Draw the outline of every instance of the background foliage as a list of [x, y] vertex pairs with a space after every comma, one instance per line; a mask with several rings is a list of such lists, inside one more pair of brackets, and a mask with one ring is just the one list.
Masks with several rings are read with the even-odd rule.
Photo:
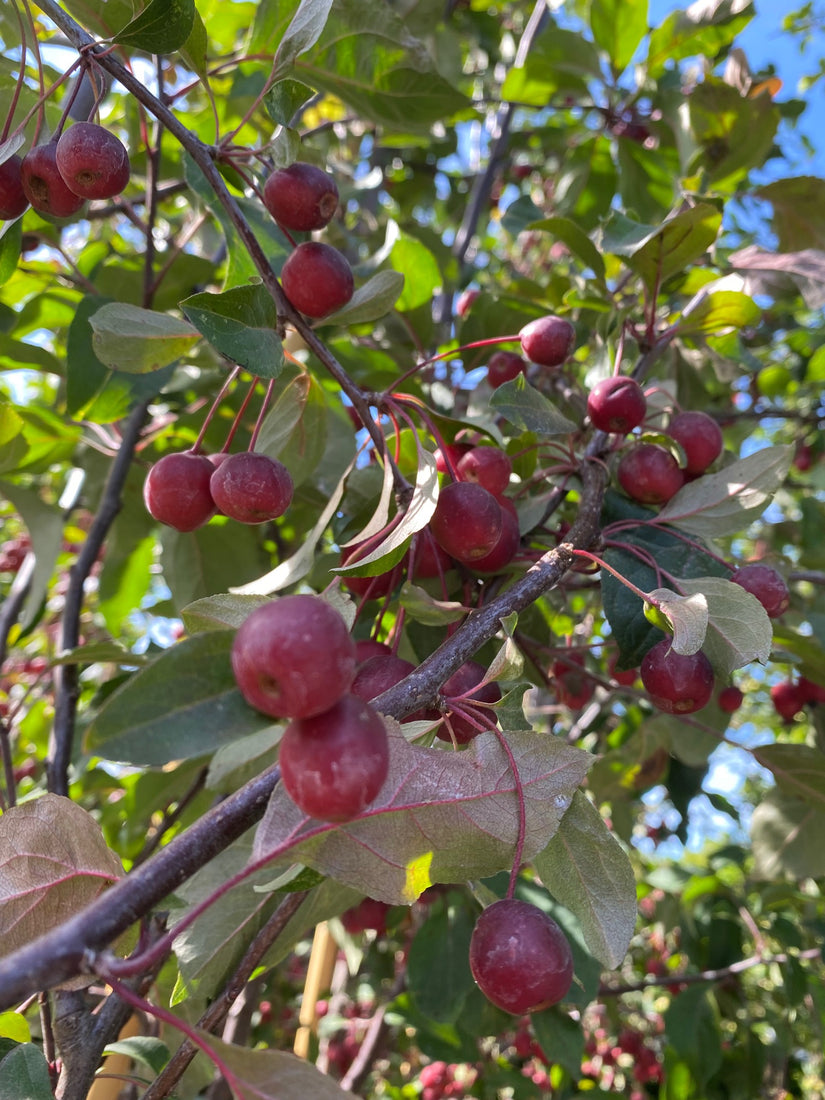
[[[385, 1096], [749, 1098], [823, 1097], [825, 740], [821, 699], [783, 721], [769, 691], [787, 680], [825, 684], [823, 381], [825, 377], [825, 183], [784, 159], [806, 107], [772, 72], [752, 72], [736, 38], [756, 14], [748, 0], [700, 2], [651, 26], [646, 0], [575, 0], [556, 12], [544, 3], [218, 0], [23, 0], [0, 9], [0, 101], [8, 106], [2, 157], [59, 127], [74, 81], [61, 79], [94, 37], [95, 72], [115, 74], [99, 116], [129, 147], [133, 177], [124, 194], [60, 225], [29, 210], [0, 235], [0, 429], [3, 814], [0, 818], [0, 1095], [101, 1097], [114, 1079], [123, 1096], [298, 1097]], [[379, 795], [377, 816], [337, 828], [306, 823], [271, 771], [281, 730], [243, 703], [227, 660], [234, 629], [265, 598], [299, 588], [328, 592], [361, 637], [390, 638], [419, 671], [382, 699], [392, 733], [392, 796]], [[527, 841], [516, 893], [553, 913], [573, 942], [577, 978], [562, 1005], [517, 1021], [486, 1003], [465, 960], [478, 906], [504, 894], [516, 844], [514, 775], [492, 733], [456, 755], [409, 742], [422, 730], [398, 725], [472, 655], [506, 688], [498, 716], [525, 791]], [[342, 546], [409, 505], [370, 571], [392, 568], [434, 505], [434, 448], [469, 430], [509, 451], [522, 545], [514, 564], [495, 577], [452, 569], [445, 580], [399, 586], [383, 601], [350, 600], [335, 579]], [[256, 448], [287, 464], [297, 493], [278, 523], [244, 527], [219, 517], [190, 534], [159, 527], [144, 509], [141, 486], [152, 462], [196, 443], [220, 451], [256, 375], [232, 448], [248, 446], [268, 383], [272, 388]], [[675, 407], [708, 411], [724, 428], [725, 456], [655, 515], [625, 498], [612, 476], [622, 441], [585, 423], [586, 392], [617, 366], [645, 383], [654, 434]], [[292, 246], [255, 193], [270, 170], [298, 158], [329, 167], [340, 186], [342, 206], [323, 236], [351, 260], [359, 289], [341, 314], [311, 327], [285, 303], [276, 278]], [[663, 624], [686, 650], [705, 647], [721, 688], [734, 681], [745, 700], [732, 715], [715, 704], [678, 719], [653, 709], [640, 683], [618, 681], [662, 635]], [[485, 372], [492, 345], [549, 312], [574, 322], [577, 348], [565, 367], [491, 389]], [[790, 609], [774, 622], [728, 580], [730, 564], [756, 559], [778, 567], [790, 586]], [[366, 894], [385, 903], [376, 932], [338, 919]], [[788, 33], [803, 38], [817, 22], [810, 4], [790, 18]], [[244, 369], [200, 432], [232, 364]], [[179, 1030], [209, 1055], [187, 1062]], [[659, 596], [660, 618], [624, 582]], [[600, 572], [557, 544], [599, 554]]]

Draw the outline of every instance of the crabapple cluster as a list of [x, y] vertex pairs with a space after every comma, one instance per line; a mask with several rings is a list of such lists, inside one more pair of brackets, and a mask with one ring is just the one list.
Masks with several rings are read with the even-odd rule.
[[288, 470], [283, 464], [263, 454], [253, 452], [223, 453], [208, 456], [187, 451], [165, 455], [152, 466], [144, 482], [143, 495], [147, 509], [154, 519], [181, 532], [191, 532], [204, 525], [217, 513], [245, 524], [257, 524], [280, 517], [288, 508], [293, 496], [293, 483]]
[[0, 165], [0, 218], [7, 220], [20, 217], [30, 205], [43, 216], [61, 219], [70, 217], [79, 211], [87, 199], [110, 199], [123, 191], [130, 179], [130, 163], [127, 150], [118, 137], [98, 124], [90, 122], [77, 122], [64, 130], [60, 137], [33, 147], [22, 158], [14, 154]]
[[[346, 305], [354, 294], [354, 279], [350, 264], [340, 251], [329, 244], [313, 240], [297, 243], [284, 263], [281, 272], [281, 281], [285, 295], [296, 309], [310, 318], [322, 318]], [[267, 178], [262, 193], [264, 205], [280, 227], [286, 230], [309, 232], [322, 229], [331, 221], [339, 204], [339, 191], [334, 178], [321, 168], [305, 162], [295, 162], [286, 168], [278, 169]]]
[[801, 675], [797, 680], [789, 679], [773, 685], [770, 690], [770, 697], [775, 710], [785, 724], [789, 724], [807, 707], [825, 702], [825, 688]]
[[264, 604], [249, 615], [235, 634], [230, 658], [237, 686], [249, 704], [272, 718], [289, 719], [280, 743], [279, 760], [284, 788], [300, 809], [310, 817], [337, 822], [353, 819], [374, 800], [388, 774], [389, 748], [385, 726], [378, 712], [351, 691], [356, 669], [356, 645], [343, 619], [333, 607], [317, 596], [296, 594]]

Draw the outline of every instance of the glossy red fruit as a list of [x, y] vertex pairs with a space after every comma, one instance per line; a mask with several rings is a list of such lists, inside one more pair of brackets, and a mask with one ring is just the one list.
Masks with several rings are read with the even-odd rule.
[[364, 639], [356, 642], [356, 661], [359, 666], [366, 662], [372, 657], [390, 655], [392, 652], [390, 646], [372, 639]]
[[78, 122], [63, 131], [56, 148], [56, 163], [61, 175], [70, 191], [86, 199], [106, 199], [119, 195], [130, 181], [130, 164], [127, 150], [118, 137], [101, 126], [90, 122]]
[[346, 694], [327, 710], [308, 718], [293, 720], [286, 728], [279, 747], [279, 760], [284, 787], [297, 806], [308, 816], [321, 820], [339, 822], [350, 820], [365, 810], [378, 794], [388, 774], [389, 762], [388, 738], [382, 719], [369, 704], [351, 694]]
[[298, 245], [290, 254], [284, 264], [281, 273], [281, 281], [285, 295], [293, 306], [308, 317], [321, 318], [345, 306], [350, 300], [354, 292], [354, 280], [352, 270], [347, 260], [340, 251], [329, 245], [314, 241], [307, 241]]
[[[511, 510], [502, 504], [502, 522], [501, 533], [495, 546], [484, 556], [475, 560], [472, 564], [473, 570], [483, 573], [498, 573], [513, 561], [519, 549], [521, 540], [518, 518], [515, 509]], [[508, 498], [499, 498], [500, 502]]]
[[[467, 744], [486, 728], [490, 728], [490, 724], [494, 717], [494, 713], [490, 707], [473, 706], [473, 701], [492, 704], [501, 700], [501, 691], [495, 680], [477, 688], [486, 675], [486, 669], [479, 663], [469, 660], [457, 670], [444, 684], [440, 692], [449, 706], [450, 701], [460, 699], [462, 709], [472, 717], [474, 721], [455, 712], [450, 713], [450, 722], [455, 740], [458, 744]], [[442, 740], [449, 742], [453, 739], [445, 723], [438, 727], [437, 736]]]
[[385, 691], [394, 686], [415, 670], [415, 664], [391, 654], [373, 656], [358, 667], [350, 690], [352, 694], [365, 701], [369, 702]]
[[726, 713], [733, 713], [740, 708], [744, 699], [744, 695], [740, 688], [733, 685], [729, 685], [720, 691], [717, 699], [717, 703], [720, 709]]
[[86, 200], [70, 190], [59, 171], [56, 160], [56, 142], [50, 142], [30, 149], [23, 159], [21, 165], [21, 182], [25, 196], [32, 207], [39, 213], [48, 217], [67, 218], [78, 212]]
[[0, 220], [13, 220], [24, 213], [29, 204], [22, 185], [21, 158], [15, 154], [0, 163]]
[[706, 471], [721, 454], [724, 446], [722, 432], [717, 422], [706, 413], [699, 411], [686, 411], [678, 414], [672, 419], [667, 430], [668, 434], [680, 443], [686, 455], [686, 469], [689, 474], [700, 475]]
[[531, 361], [543, 366], [554, 367], [561, 365], [573, 351], [575, 344], [575, 330], [572, 324], [564, 318], [548, 315], [537, 319], [529, 323], [521, 329], [519, 335], [523, 353]]
[[678, 654], [672, 648], [672, 638], [666, 638], [653, 646], [643, 658], [640, 667], [641, 679], [655, 706], [666, 713], [683, 714], [698, 711], [710, 701], [714, 687], [714, 674], [710, 662], [702, 651], [689, 655]]
[[497, 350], [489, 359], [487, 368], [488, 372], [488, 381], [491, 387], [496, 388], [526, 372], [527, 363], [520, 355], [514, 352], [503, 350]]
[[777, 713], [786, 723], [790, 723], [804, 708], [805, 704], [809, 701], [807, 693], [798, 683], [791, 681], [784, 681], [772, 686], [770, 690], [771, 700]]
[[647, 403], [642, 389], [634, 379], [624, 376], [614, 376], [599, 381], [588, 395], [587, 409], [591, 422], [597, 429], [611, 433], [628, 433], [641, 424], [646, 415]]
[[335, 181], [331, 175], [319, 167], [305, 162], [296, 162], [286, 167], [275, 171], [267, 178], [263, 191], [263, 202], [268, 211], [281, 226], [295, 231], [310, 231], [324, 228], [334, 215], [339, 203], [339, 192]]
[[496, 1006], [516, 1016], [546, 1008], [564, 999], [572, 983], [574, 970], [571, 946], [558, 924], [537, 907], [518, 899], [509, 898], [497, 901], [482, 912], [472, 933], [469, 954], [470, 967], [475, 981], [488, 999]]
[[502, 509], [495, 497], [479, 484], [459, 481], [450, 483], [441, 489], [436, 509], [430, 521], [430, 529], [435, 539], [445, 552], [463, 564], [470, 564], [486, 555], [494, 548], [501, 534], [502, 524]]
[[189, 452], [182, 452], [164, 456], [153, 465], [144, 481], [143, 498], [147, 509], [154, 519], [181, 532], [190, 532], [205, 524], [215, 513], [215, 506], [210, 489], [210, 481], [215, 468], [206, 456]]
[[354, 935], [370, 930], [383, 934], [387, 931], [386, 917], [392, 907], [387, 903], [368, 897], [341, 914], [340, 919], [343, 926], [349, 934]]
[[293, 482], [288, 470], [282, 463], [263, 454], [252, 452], [241, 452], [227, 456], [214, 470], [210, 482], [210, 490], [215, 504], [225, 516], [245, 524], [257, 524], [280, 517], [288, 508], [293, 496]]
[[456, 468], [460, 481], [474, 482], [482, 486], [495, 496], [499, 496], [504, 493], [509, 484], [512, 471], [512, 463], [508, 455], [499, 448], [491, 446], [473, 447], [460, 458]]
[[777, 618], [787, 610], [790, 604], [790, 594], [786, 583], [781, 575], [772, 567], [758, 563], [749, 563], [735, 570], [730, 579], [751, 593], [762, 605], [770, 618]]
[[437, 471], [442, 474], [451, 473], [447, 460], [452, 463], [453, 470], [456, 468], [462, 456], [472, 449], [472, 445], [465, 443], [453, 443], [455, 444], [446, 445], [444, 449], [438, 448], [434, 453], [436, 463]]
[[554, 687], [558, 701], [573, 710], [579, 710], [592, 699], [595, 691], [595, 682], [585, 671], [585, 660], [583, 654], [571, 654], [553, 662], [551, 672], [555, 682]]
[[263, 605], [250, 614], [236, 633], [231, 654], [233, 672], [240, 691], [251, 706], [272, 717], [306, 718], [327, 710], [350, 688], [356, 668], [356, 648], [345, 622], [334, 608], [319, 597], [305, 593], [283, 597]]
[[617, 475], [620, 485], [631, 498], [644, 504], [664, 504], [674, 496], [685, 484], [685, 474], [672, 454], [656, 444], [636, 443], [624, 453], [617, 468]]

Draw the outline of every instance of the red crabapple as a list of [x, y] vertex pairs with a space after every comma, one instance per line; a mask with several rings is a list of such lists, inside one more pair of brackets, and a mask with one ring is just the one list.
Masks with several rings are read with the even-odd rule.
[[508, 487], [512, 470], [512, 463], [506, 452], [495, 446], [482, 446], [473, 448], [459, 459], [456, 470], [461, 481], [475, 482], [481, 485], [496, 497], [500, 496]]
[[740, 688], [734, 685], [728, 685], [720, 691], [717, 697], [717, 704], [724, 713], [733, 713], [740, 708], [744, 699], [744, 695]]
[[127, 150], [118, 137], [101, 126], [90, 122], [78, 122], [63, 131], [56, 147], [56, 163], [61, 175], [70, 191], [86, 199], [106, 199], [120, 194], [126, 186], [130, 177], [130, 164]]
[[489, 386], [495, 389], [507, 382], [512, 380], [526, 372], [527, 364], [523, 358], [517, 353], [505, 350], [498, 350], [491, 355], [487, 366]]
[[447, 554], [464, 564], [472, 565], [475, 560], [482, 558], [492, 550], [501, 535], [502, 523], [502, 509], [495, 497], [478, 483], [458, 481], [447, 484], [441, 489], [436, 509], [430, 521], [430, 530], [438, 543]]
[[574, 966], [570, 945], [558, 924], [538, 907], [519, 899], [507, 898], [495, 902], [481, 913], [471, 936], [469, 958], [472, 974], [483, 993], [495, 1006], [515, 1015], [521, 1015], [546, 1008], [561, 1001], [567, 994], [572, 983]]
[[287, 167], [276, 170], [267, 179], [263, 189], [263, 202], [268, 211], [278, 223], [288, 229], [299, 231], [309, 231], [321, 229], [327, 225], [335, 213], [339, 200], [339, 192], [333, 177], [321, 168], [305, 162], [295, 162]]
[[210, 481], [215, 468], [206, 456], [189, 452], [166, 454], [152, 466], [144, 482], [143, 497], [147, 509], [154, 519], [181, 532], [190, 532], [206, 523], [215, 513], [215, 506], [210, 489]]
[[0, 220], [12, 220], [23, 214], [29, 205], [22, 185], [21, 158], [13, 154], [0, 164]]
[[387, 733], [382, 719], [369, 704], [351, 694], [346, 694], [327, 710], [309, 717], [293, 720], [286, 728], [279, 747], [279, 760], [284, 787], [297, 806], [308, 816], [321, 820], [339, 822], [350, 820], [365, 810], [378, 794], [388, 774], [389, 752]]
[[748, 563], [735, 570], [730, 579], [752, 594], [762, 605], [770, 618], [777, 618], [787, 610], [790, 604], [790, 595], [787, 585], [781, 575], [773, 567], [758, 563]]
[[21, 165], [21, 181], [24, 193], [31, 206], [40, 214], [56, 218], [67, 218], [78, 212], [86, 200], [70, 190], [59, 171], [56, 160], [56, 142], [52, 141], [45, 144], [33, 147], [24, 156]]
[[543, 366], [556, 367], [565, 362], [575, 346], [575, 329], [569, 321], [560, 317], [549, 315], [530, 322], [521, 329], [519, 335], [523, 353], [531, 361]]
[[718, 423], [706, 413], [699, 411], [686, 411], [673, 416], [666, 433], [679, 442], [685, 452], [687, 472], [692, 475], [701, 475], [709, 468], [722, 452], [724, 444], [722, 433]]
[[644, 504], [665, 504], [684, 486], [685, 474], [670, 451], [655, 444], [635, 443], [624, 453], [617, 467], [617, 475], [620, 485], [631, 498]]
[[355, 644], [342, 617], [332, 606], [316, 595], [294, 594], [263, 604], [249, 615], [236, 633], [231, 654], [233, 671], [240, 691], [251, 706], [272, 717], [307, 718], [327, 710], [349, 689], [355, 672], [356, 658]]
[[293, 482], [288, 470], [282, 463], [262, 453], [250, 452], [240, 452], [226, 457], [214, 468], [210, 483], [210, 490], [216, 506], [225, 516], [245, 524], [256, 524], [281, 517], [293, 499]]
[[655, 706], [666, 713], [678, 714], [691, 713], [701, 709], [710, 701], [714, 686], [714, 673], [708, 658], [701, 651], [688, 655], [678, 654], [672, 647], [672, 639], [667, 637], [653, 646], [645, 655], [640, 666], [641, 679]]
[[340, 309], [350, 301], [354, 292], [354, 280], [351, 267], [342, 253], [330, 245], [314, 241], [307, 241], [300, 244], [290, 253], [282, 267], [281, 280], [285, 295], [293, 306], [302, 313], [311, 318], [320, 318]]
[[624, 376], [614, 376], [600, 380], [593, 388], [588, 397], [587, 409], [591, 422], [597, 429], [611, 433], [627, 433], [642, 423], [646, 415], [647, 405], [643, 391], [634, 379]]

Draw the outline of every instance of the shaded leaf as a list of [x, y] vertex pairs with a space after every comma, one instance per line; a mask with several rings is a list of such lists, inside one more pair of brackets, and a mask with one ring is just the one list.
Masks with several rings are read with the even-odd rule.
[[[106, 885], [122, 876], [123, 870], [119, 859], [106, 845], [99, 826], [92, 815], [66, 797], [49, 793], [36, 799], [7, 809], [0, 817], [0, 955], [9, 954], [63, 923], [67, 913], [79, 911], [96, 898]], [[85, 977], [80, 984], [89, 984]]]
[[802, 800], [820, 811], [825, 811], [825, 755], [820, 750], [805, 744], [776, 743], [757, 747], [752, 750], [754, 758], [772, 773], [780, 790]]
[[280, 41], [276, 52], [274, 65], [277, 71], [287, 67], [301, 54], [315, 44], [323, 31], [333, 5], [333, 0], [301, 0], [298, 7]]
[[181, 616], [187, 631], [192, 634], [210, 630], [237, 629], [253, 611], [269, 601], [266, 596], [222, 593], [213, 596], [205, 597], [195, 601], [182, 609]]
[[782, 789], [775, 789], [768, 792], [753, 812], [750, 828], [756, 875], [767, 880], [790, 875], [794, 879], [817, 878], [825, 875], [825, 845], [821, 842], [825, 832], [825, 810]]
[[720, 677], [726, 677], [734, 670], [757, 660], [765, 665], [770, 657], [773, 634], [771, 621], [758, 599], [739, 585], [720, 577], [703, 577], [680, 580], [678, 585], [686, 592], [705, 597], [708, 614], [707, 632], [701, 647]]
[[520, 376], [498, 387], [490, 398], [490, 406], [494, 409], [510, 423], [521, 429], [535, 432], [539, 437], [566, 434], [577, 430], [576, 425], [561, 414], [547, 397], [528, 383], [522, 374]]
[[[322, 319], [323, 325], [336, 324], [354, 325], [372, 321], [384, 316], [393, 308], [404, 288], [404, 275], [396, 271], [383, 270], [378, 272], [356, 289], [346, 306]], [[399, 304], [398, 308], [405, 308]]]
[[399, 604], [406, 609], [412, 619], [423, 624], [437, 626], [459, 621], [468, 614], [468, 609], [461, 603], [457, 601], [438, 600], [423, 588], [406, 581], [402, 586], [399, 596]]
[[706, 76], [692, 91], [686, 102], [689, 108], [691, 131], [700, 148], [698, 154], [706, 180], [717, 190], [733, 189], [751, 168], [762, 165], [770, 153], [781, 116], [769, 95], [760, 95], [753, 98], [742, 96], [739, 91], [720, 78]]
[[532, 861], [544, 885], [578, 919], [588, 949], [604, 966], [616, 968], [625, 956], [636, 922], [636, 889], [634, 873], [627, 854], [608, 829], [597, 809], [581, 791], [577, 791], [555, 834], [545, 849], [534, 857]]
[[282, 343], [276, 331], [278, 318], [276, 306], [270, 294], [261, 283], [231, 288], [220, 293], [199, 293], [181, 301], [180, 307], [185, 316], [216, 350], [254, 375], [264, 378], [277, 378], [281, 371], [284, 360]]
[[[675, 274], [681, 273], [705, 254], [717, 238], [722, 225], [722, 212], [716, 206], [700, 203], [670, 218], [652, 234], [647, 235], [640, 245], [626, 253], [628, 265], [642, 276], [649, 290], [661, 284]], [[613, 214], [611, 221], [617, 217]]]
[[[514, 779], [506, 756], [494, 733], [481, 733], [462, 753], [409, 745], [396, 722], [386, 719], [390, 738], [390, 771], [386, 782], [367, 812], [345, 825], [321, 824], [304, 816], [279, 784], [255, 836], [254, 860], [282, 854], [300, 861], [368, 895], [395, 904], [412, 902], [431, 884], [485, 877], [511, 865], [518, 832], [518, 814]], [[562, 740], [530, 732], [506, 733], [523, 785], [526, 810], [525, 859], [529, 859], [546, 846], [594, 758]]]
[[225, 1043], [208, 1032], [195, 1029], [202, 1043], [217, 1054], [235, 1095], [240, 1100], [318, 1100], [351, 1100], [352, 1093], [344, 1090], [329, 1076], [320, 1072], [314, 1064], [287, 1052], [270, 1049], [254, 1050]]
[[193, 29], [196, 12], [194, 0], [150, 0], [149, 4], [113, 37], [116, 42], [154, 54], [165, 54], [173, 52], [185, 44]]
[[581, 93], [587, 90], [587, 80], [601, 77], [600, 58], [592, 43], [580, 34], [560, 27], [551, 18], [547, 26], [535, 40], [522, 66], [509, 69], [500, 93], [503, 99], [542, 108], [558, 93]]
[[13, 1048], [0, 1062], [0, 1095], [18, 1100], [53, 1100], [54, 1094], [52, 1087], [48, 1063], [40, 1047], [32, 1043], [24, 1043]]
[[745, 274], [745, 292], [751, 296], [766, 295], [776, 298], [795, 292], [800, 293], [809, 309], [817, 310], [825, 306], [825, 251], [814, 248], [805, 248], [796, 252], [782, 253], [769, 252], [756, 245], [750, 245], [728, 256], [728, 260], [733, 268]]
[[287, 443], [296, 426], [301, 420], [305, 410], [311, 385], [310, 374], [300, 371], [290, 378], [273, 397], [267, 412], [255, 445], [255, 451], [277, 458]]
[[280, 126], [288, 126], [299, 108], [314, 95], [314, 89], [300, 81], [290, 78], [286, 78], [278, 81], [270, 87], [264, 98], [264, 106], [271, 120]]
[[674, 997], [664, 1015], [669, 1043], [688, 1064], [697, 1081], [703, 1084], [717, 1071], [722, 1063], [721, 1041], [713, 1005], [706, 989], [699, 985], [682, 991], [678, 997]]
[[92, 344], [97, 357], [113, 370], [141, 374], [156, 371], [179, 359], [201, 338], [199, 332], [186, 322], [167, 314], [141, 308], [124, 303], [107, 303], [94, 312], [89, 319], [93, 332]]
[[716, 473], [707, 474], [683, 487], [659, 512], [658, 521], [678, 526], [682, 530], [696, 535], [712, 537], [739, 533], [747, 524], [762, 513], [787, 475], [796, 452], [792, 445], [777, 445], [765, 448], [733, 463]]
[[35, 558], [35, 564], [20, 620], [21, 629], [25, 629], [36, 619], [48, 591], [62, 543], [64, 519], [61, 509], [42, 500], [39, 491], [3, 481], [0, 485], [0, 495], [9, 499], [25, 524], [29, 533]]
[[108, 759], [148, 766], [161, 766], [170, 762], [208, 754], [223, 744], [268, 724], [268, 720], [247, 705], [236, 686], [229, 657], [234, 631], [210, 630], [181, 641], [162, 654], [150, 665], [135, 674], [109, 697], [86, 731], [85, 744], [87, 750]]
[[550, 217], [529, 223], [527, 228], [533, 231], [545, 231], [564, 243], [572, 253], [591, 269], [598, 280], [604, 283], [605, 275], [604, 261], [598, 249], [591, 239], [575, 221], [564, 217]]
[[475, 987], [469, 964], [469, 946], [474, 923], [472, 915], [464, 905], [446, 906], [429, 916], [414, 937], [408, 955], [407, 986], [418, 1007], [428, 1018], [440, 1023], [454, 1023], [459, 1019], [466, 997]]
[[813, 248], [825, 252], [825, 180], [817, 177], [800, 176], [777, 180], [756, 189], [753, 194], [772, 203], [774, 215], [771, 225], [778, 238], [779, 249], [786, 253]]
[[107, 1045], [103, 1052], [104, 1056], [111, 1054], [122, 1054], [146, 1066], [155, 1074], [159, 1074], [169, 1059], [170, 1053], [166, 1044], [156, 1037], [150, 1036], [137, 1035], [115, 1041]]

